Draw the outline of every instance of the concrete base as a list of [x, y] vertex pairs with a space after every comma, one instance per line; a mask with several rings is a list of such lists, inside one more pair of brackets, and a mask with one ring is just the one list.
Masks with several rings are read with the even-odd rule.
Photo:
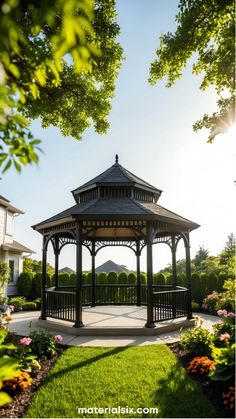
[[152, 328], [143, 327], [137, 326], [120, 326], [108, 327], [110, 326], [98, 327], [86, 326], [82, 328], [78, 328], [74, 327], [73, 323], [63, 321], [54, 319], [42, 320], [38, 320], [38, 326], [47, 329], [54, 330], [58, 332], [70, 334], [76, 336], [156, 336], [165, 333], [167, 333], [186, 328], [193, 327], [194, 325], [194, 320], [188, 320], [184, 318], [182, 319], [178, 319], [163, 321], [165, 322], [156, 323], [156, 327]]

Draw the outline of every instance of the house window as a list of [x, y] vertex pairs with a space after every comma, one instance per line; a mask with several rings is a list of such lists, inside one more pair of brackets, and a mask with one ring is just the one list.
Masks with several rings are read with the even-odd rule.
[[14, 281], [14, 260], [10, 260], [9, 262], [10, 274], [9, 279], [9, 283], [13, 283]]

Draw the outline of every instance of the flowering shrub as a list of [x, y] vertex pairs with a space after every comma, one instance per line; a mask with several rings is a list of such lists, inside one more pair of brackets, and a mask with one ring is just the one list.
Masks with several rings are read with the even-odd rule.
[[224, 287], [224, 292], [220, 293], [219, 296], [220, 297], [218, 303], [217, 301], [216, 308], [217, 310], [221, 309], [223, 310], [224, 309], [230, 312], [234, 312], [235, 310], [235, 280], [231, 279], [229, 279], [224, 282], [223, 289]]
[[33, 353], [37, 355], [40, 359], [53, 357], [52, 356], [56, 354], [56, 344], [61, 341], [62, 341], [62, 337], [59, 335], [54, 336], [47, 332], [48, 331], [44, 331], [36, 332], [38, 331], [33, 331], [30, 335], [31, 341], [30, 346], [32, 350]]
[[222, 393], [222, 397], [225, 408], [229, 410], [234, 410], [235, 408], [235, 388], [234, 386], [230, 386], [227, 393]]
[[215, 290], [213, 293], [209, 295], [203, 300], [202, 309], [207, 312], [215, 314], [216, 312], [216, 305], [219, 300], [219, 295]]
[[30, 338], [25, 337], [21, 339], [20, 339], [19, 343], [25, 346], [29, 346], [32, 341], [32, 339]]
[[202, 322], [201, 320], [199, 326], [194, 329], [188, 330], [187, 332], [181, 333], [180, 338], [180, 343], [182, 347], [194, 355], [199, 356], [210, 356], [212, 351], [213, 343], [212, 345], [213, 339], [213, 335], [207, 330], [202, 328]]
[[224, 346], [224, 343], [229, 340], [232, 344], [234, 342], [235, 338], [235, 314], [232, 312], [227, 312], [227, 310], [223, 309], [224, 310], [219, 310], [218, 309], [217, 314], [222, 318], [223, 322], [213, 325], [214, 335], [214, 344], [217, 346]]
[[215, 366], [216, 362], [211, 360], [206, 356], [202, 356], [204, 357], [196, 357], [190, 362], [188, 367], [187, 369], [189, 373], [195, 374], [208, 375], [212, 368]]
[[3, 381], [3, 389], [12, 392], [18, 392], [24, 390], [29, 387], [32, 383], [32, 379], [28, 373], [23, 371], [19, 371], [19, 373], [15, 376], [12, 378], [11, 378], [8, 380]]

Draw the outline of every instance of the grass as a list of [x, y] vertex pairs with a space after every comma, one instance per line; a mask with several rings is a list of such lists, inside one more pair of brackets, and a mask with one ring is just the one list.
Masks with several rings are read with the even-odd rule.
[[[189, 377], [177, 359], [165, 345], [147, 345], [149, 346], [108, 348], [100, 347], [75, 347], [67, 349], [61, 356], [49, 374], [41, 388], [35, 395], [31, 405], [25, 416], [29, 418], [80, 417], [136, 417], [189, 418], [196, 417], [200, 418], [217, 417], [214, 408], [204, 396], [199, 386]], [[158, 407], [158, 414], [118, 414], [78, 413], [78, 407], [108, 407], [128, 406], [135, 410], [139, 407]]]

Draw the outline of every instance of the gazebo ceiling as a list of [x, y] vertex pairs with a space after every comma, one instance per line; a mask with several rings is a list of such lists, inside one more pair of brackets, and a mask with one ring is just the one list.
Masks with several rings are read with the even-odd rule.
[[134, 229], [137, 228], [141, 234], [145, 234], [147, 221], [152, 221], [159, 224], [161, 231], [190, 231], [199, 227], [199, 225], [167, 209], [162, 207], [156, 203], [161, 194], [161, 191], [133, 174], [121, 166], [118, 162], [118, 156], [116, 156], [116, 163], [104, 172], [85, 184], [71, 192], [77, 204], [33, 226], [34, 229], [41, 232], [54, 226], [62, 226], [67, 223], [76, 222], [74, 220], [83, 221], [83, 227], [87, 229], [86, 237], [125, 237], [130, 238], [134, 236]]

